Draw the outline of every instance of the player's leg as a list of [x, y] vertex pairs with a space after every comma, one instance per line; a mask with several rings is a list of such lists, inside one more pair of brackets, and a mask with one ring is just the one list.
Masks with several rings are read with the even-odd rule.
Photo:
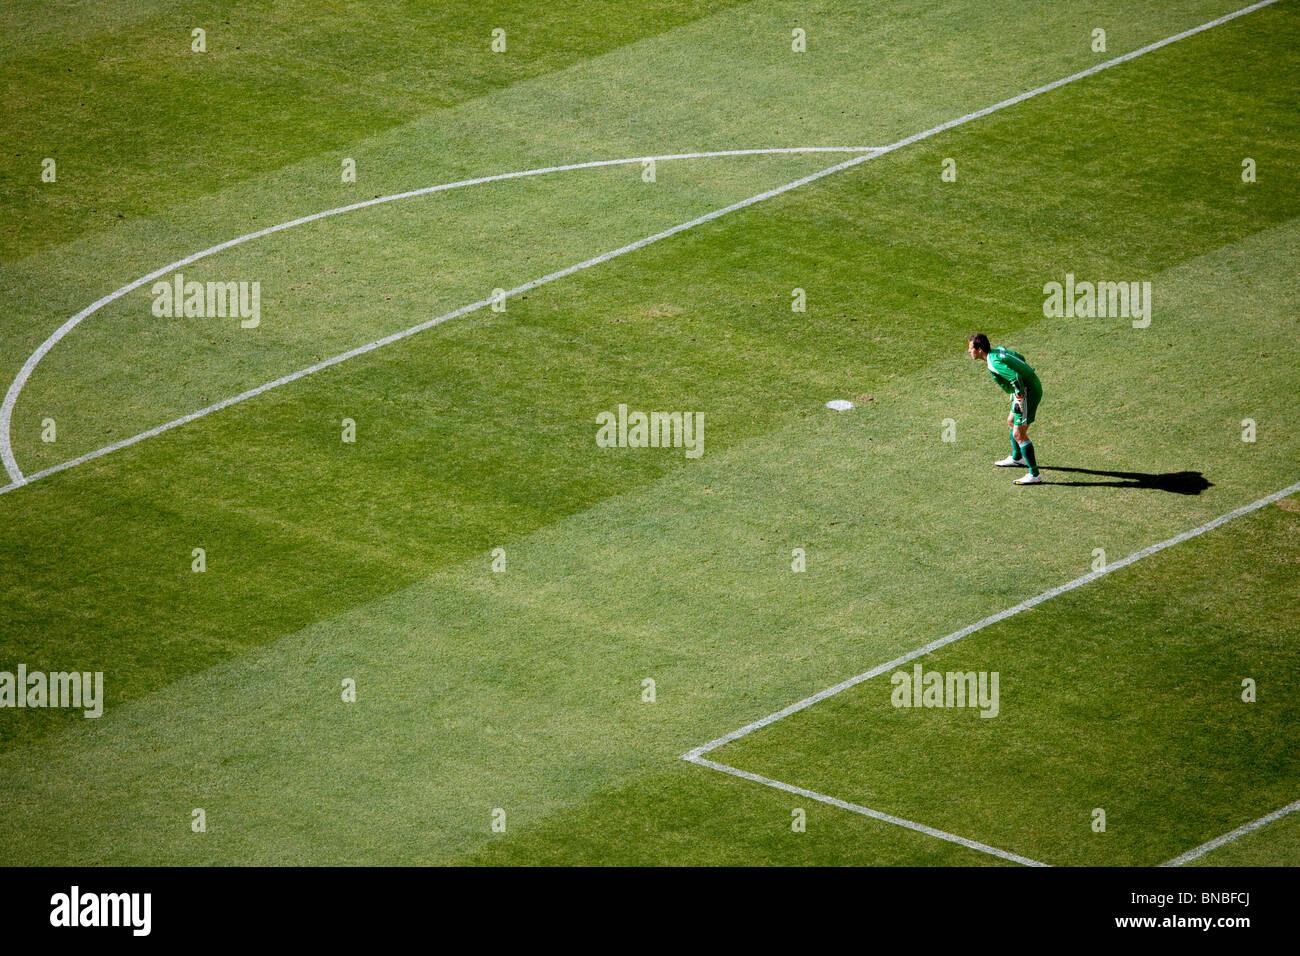
[[1002, 467], [1008, 467], [1023, 466], [1025, 463], [1022, 457], [1019, 444], [1016, 440], [1014, 432], [1014, 425], [1009, 430], [1012, 451], [1011, 455], [995, 462], [995, 466]]
[[1008, 424], [1012, 451], [1010, 456], [999, 460], [994, 463], [996, 467], [1007, 467], [1024, 466], [1024, 461], [1021, 455], [1019, 444], [1016, 440], [1014, 430], [1014, 410], [1008, 414]]
[[1028, 428], [1036, 416], [1036, 411], [1041, 399], [1041, 391], [1026, 393], [1024, 406], [1019, 414], [1015, 416], [1015, 423], [1012, 430], [1013, 441], [1017, 443], [1022, 457], [1030, 472], [1015, 482], [1018, 484], [1040, 483], [1042, 479], [1036, 461], [1036, 455], [1033, 445], [1028, 436]]

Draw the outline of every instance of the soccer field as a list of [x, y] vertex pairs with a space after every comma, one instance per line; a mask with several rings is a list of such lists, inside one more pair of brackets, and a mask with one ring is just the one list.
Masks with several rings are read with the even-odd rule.
[[[0, 302], [0, 672], [103, 674], [99, 717], [0, 677], [0, 865], [1300, 865], [1300, 545], [1300, 95], [1300, 16], [1293, 1], [1033, 2], [1002, 0], [552, 2], [247, 3], [108, 0], [85, 8], [17, 0], [1, 15]], [[1033, 436], [1045, 483], [1022, 488], [992, 462], [1007, 454], [1006, 399], [964, 349], [979, 331], [1027, 356], [1045, 385]], [[683, 441], [648, 448], [600, 422], [658, 411], [680, 414]], [[1050, 315], [1050, 284], [1102, 287], [1095, 304]], [[1146, 315], [1117, 311], [1116, 284], [1145, 294]]]

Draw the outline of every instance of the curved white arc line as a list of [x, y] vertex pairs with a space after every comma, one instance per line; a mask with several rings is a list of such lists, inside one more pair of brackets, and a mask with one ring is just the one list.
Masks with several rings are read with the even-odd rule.
[[0, 407], [0, 459], [13, 484], [4, 490], [26, 483], [25, 478], [16, 461], [10, 440], [12, 417], [18, 397], [36, 367], [55, 345], [87, 318], [105, 306], [147, 283], [194, 262], [224, 250], [277, 232], [325, 218], [377, 205], [454, 189], [500, 181], [577, 170], [646, 162], [754, 155], [837, 152], [872, 155], [880, 148], [860, 146], [856, 147], [795, 147], [740, 149], [633, 157], [559, 165], [498, 174], [441, 184], [374, 198], [315, 213], [240, 236], [175, 261], [133, 281], [96, 301], [70, 318], [43, 342], [29, 357], [10, 386]]

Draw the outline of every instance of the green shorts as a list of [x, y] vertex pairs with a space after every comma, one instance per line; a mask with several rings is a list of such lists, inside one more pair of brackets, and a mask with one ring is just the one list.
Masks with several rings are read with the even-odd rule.
[[1036, 412], [1042, 398], [1042, 389], [1031, 389], [1027, 391], [1021, 411], [1015, 414], [1013, 420], [1013, 425], [1029, 425], [1035, 420]]

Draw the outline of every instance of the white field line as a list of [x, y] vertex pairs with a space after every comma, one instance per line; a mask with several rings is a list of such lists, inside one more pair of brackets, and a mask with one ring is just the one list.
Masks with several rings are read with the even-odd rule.
[[[481, 308], [491, 301], [486, 299], [330, 359], [158, 427], [25, 478], [14, 459], [10, 437], [13, 410], [19, 394], [36, 365], [60, 339], [92, 312], [130, 291], [177, 268], [230, 246], [330, 215], [454, 187], [561, 170], [644, 161], [647, 157], [625, 160], [611, 160], [503, 174], [373, 199], [284, 223], [221, 244], [166, 266], [108, 295], [70, 319], [37, 349], [24, 365], [0, 404], [0, 458], [13, 483], [0, 489], [0, 493], [115, 451], [312, 373]], [[1273, 0], [1261, 1], [1099, 64], [879, 148], [862, 147], [864, 154], [592, 259], [507, 291], [508, 297], [606, 261], [682, 231], [898, 149], [1092, 75], [1277, 2]], [[725, 151], [713, 154], [676, 154], [676, 159], [697, 155], [737, 155], [747, 151]]]
[[1246, 834], [1259, 829], [1287, 815], [1300, 809], [1300, 799], [1262, 817], [1207, 842], [1163, 864], [1164, 867], [1177, 867], [1196, 859], [1213, 850]]
[[823, 690], [683, 754], [682, 759], [698, 762], [698, 758], [718, 748], [851, 688], [865, 681], [905, 664], [996, 623], [1006, 619], [1175, 545], [1179, 544], [1300, 491], [1300, 481], [1283, 489], [1213, 519], [1201, 525], [1131, 554], [1102, 568], [1045, 591], [1012, 607], [987, 617], [889, 661]]
[[[22, 388], [37, 363], [60, 339], [96, 309], [130, 291], [181, 266], [230, 245], [326, 216], [381, 202], [458, 186], [553, 171], [643, 161], [639, 159], [602, 161], [496, 176], [381, 198], [310, 216], [248, 235], [178, 261], [132, 282], [77, 314], [60, 328], [28, 359], [9, 390], [0, 413], [0, 452], [13, 483], [0, 488], [0, 494], [129, 446], [304, 377], [411, 336], [445, 322], [489, 306], [495, 299], [488, 297], [335, 356], [110, 445], [24, 477], [14, 459], [8, 433], [14, 405]], [[505, 291], [500, 299], [512, 297], [641, 248], [737, 210], [762, 201], [871, 158], [880, 149], [856, 146], [848, 151], [871, 150], [856, 157], [730, 205]], [[716, 154], [680, 154], [670, 157], [644, 157], [660, 159], [720, 155]], [[728, 152], [762, 152], [766, 150]]]
[[[470, 186], [563, 172], [646, 162], [773, 154], [827, 153], [873, 153], [877, 147], [792, 147], [741, 149], [655, 155], [583, 162], [503, 173], [430, 186], [362, 201], [308, 215], [234, 238], [173, 262], [133, 281], [96, 301], [70, 318], [42, 343], [26, 361], [9, 389], [0, 408], [0, 459], [15, 485], [26, 483], [13, 455], [10, 437], [12, 416], [19, 394], [37, 365], [54, 346], [87, 318], [107, 305], [145, 284], [185, 266], [232, 247], [307, 223], [373, 206]], [[27, 481], [82, 462], [184, 423], [261, 392], [253, 390], [226, 402], [220, 403], [129, 440], [32, 476]], [[263, 389], [286, 383], [327, 365], [323, 364], [271, 383]], [[440, 322], [483, 305], [479, 303], [462, 311], [441, 318]], [[398, 337], [426, 328], [437, 322], [420, 325]], [[371, 350], [369, 346], [345, 354], [349, 357]], [[391, 336], [380, 344], [396, 340]]]
[[[1300, 481], [1285, 488], [1220, 516], [1197, 527], [1134, 553], [1121, 560], [1047, 591], [853, 677], [681, 755], [683, 760], [855, 812], [1028, 865], [1047, 865], [933, 828], [742, 770], [705, 758], [705, 754], [870, 679], [900, 666], [989, 626], [1174, 545], [1181, 543], [1300, 491]], [[1162, 865], [1179, 866], [1300, 808], [1297, 801], [1204, 844]]]
[[888, 814], [746, 771], [700, 757], [689, 758], [694, 763], [773, 788], [821, 802], [868, 817], [903, 827], [984, 853], [1028, 866], [1049, 866], [1047, 864], [919, 823]]

